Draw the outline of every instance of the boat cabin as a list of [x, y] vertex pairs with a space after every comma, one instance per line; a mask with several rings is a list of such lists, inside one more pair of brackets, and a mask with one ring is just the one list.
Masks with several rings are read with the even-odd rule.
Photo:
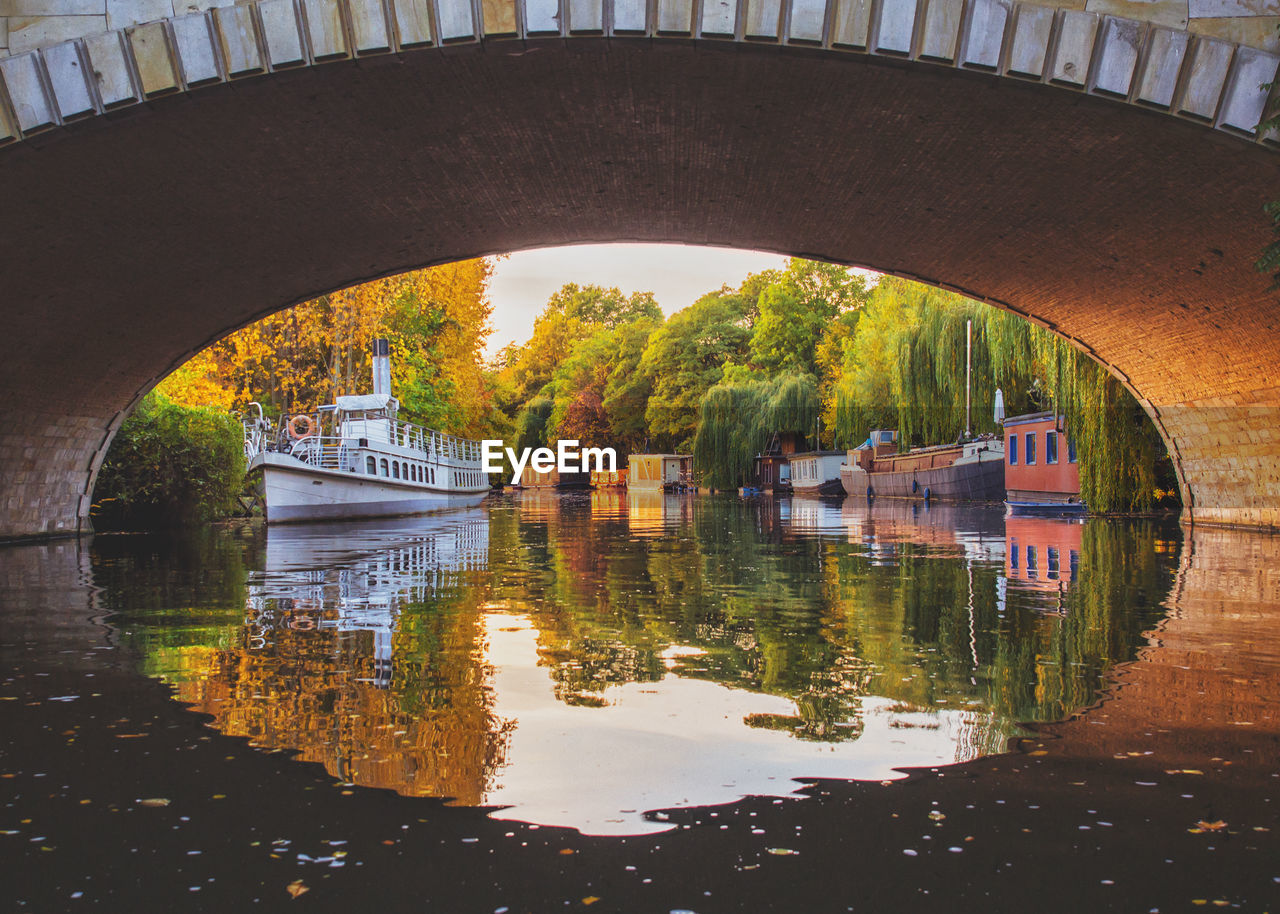
[[1010, 514], [1037, 513], [1083, 513], [1084, 507], [1080, 498], [1079, 466], [1074, 443], [1065, 433], [1065, 418], [1052, 412], [1041, 412], [1004, 419], [1006, 501]]
[[629, 459], [625, 482], [630, 489], [654, 489], [679, 490], [693, 487], [692, 464], [692, 456], [676, 454], [631, 454]]
[[789, 458], [791, 483], [794, 492], [798, 494], [841, 495], [845, 492], [840, 481], [840, 471], [845, 459], [845, 452], [834, 451], [816, 451], [794, 454]]
[[865, 442], [856, 448], [850, 449], [847, 453], [847, 461], [849, 465], [859, 467], [868, 472], [872, 471], [876, 460], [893, 455], [898, 453], [898, 436], [896, 430], [886, 429], [878, 429], [872, 431]]

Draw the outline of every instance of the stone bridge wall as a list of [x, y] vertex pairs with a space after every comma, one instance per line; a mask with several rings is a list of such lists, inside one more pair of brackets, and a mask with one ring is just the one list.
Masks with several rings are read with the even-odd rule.
[[[0, 56], [15, 54], [112, 29], [120, 29], [142, 23], [235, 4], [234, 0], [0, 0]], [[1082, 10], [1163, 25], [1270, 51], [1280, 51], [1280, 0], [1068, 0], [1044, 5], [1064, 9]], [[854, 5], [870, 7], [876, 0], [845, 0]]]

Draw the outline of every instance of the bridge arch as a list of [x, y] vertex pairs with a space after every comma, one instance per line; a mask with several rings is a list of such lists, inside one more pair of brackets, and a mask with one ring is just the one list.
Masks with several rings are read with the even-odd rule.
[[935, 284], [1019, 313], [1064, 335], [1106, 365], [1136, 393], [1165, 436], [1179, 472], [1189, 521], [1271, 527], [1280, 523], [1279, 303], [1250, 265], [1268, 234], [1260, 209], [1280, 185], [1280, 160], [1270, 139], [1253, 135], [1279, 58], [1269, 52], [1112, 17], [990, 0], [880, 0], [866, 5], [788, 0], [759, 4], [564, 0], [565, 16], [543, 1], [261, 0], [64, 43], [0, 61], [0, 199], [4, 199], [3, 316], [12, 343], [0, 367], [0, 539], [85, 530], [96, 469], [124, 414], [160, 378], [206, 344], [264, 314], [357, 281], [460, 258], [543, 245], [603, 241], [670, 241], [754, 248], [854, 264]]

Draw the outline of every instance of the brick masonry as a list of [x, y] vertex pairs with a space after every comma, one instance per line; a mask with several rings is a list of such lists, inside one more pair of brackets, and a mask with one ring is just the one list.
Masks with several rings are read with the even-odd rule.
[[[1041, 21], [1024, 7], [998, 28], [940, 15], [862, 21], [806, 18], [798, 0], [785, 27], [737, 19], [734, 30], [773, 29], [773, 40], [694, 40], [647, 36], [619, 2], [607, 37], [537, 37], [537, 22], [484, 13], [483, 23], [527, 36], [432, 45], [433, 28], [471, 29], [396, 6], [395, 29], [367, 27], [387, 7], [309, 0], [309, 19], [287, 0], [260, 3], [0, 60], [0, 124], [15, 140], [0, 148], [0, 190], [7, 243], [0, 249], [1, 313], [12, 347], [0, 367], [1, 538], [83, 529], [95, 466], [121, 414], [155, 381], [205, 344], [257, 317], [337, 287], [423, 265], [544, 244], [628, 240], [740, 246], [850, 262], [954, 289], [1054, 328], [1107, 365], [1141, 397], [1171, 443], [1182, 474], [1189, 520], [1280, 527], [1280, 447], [1270, 432], [1280, 411], [1280, 305], [1250, 264], [1270, 235], [1260, 208], [1280, 182], [1280, 156], [1247, 131], [1262, 103], [1256, 85], [1275, 73], [1276, 56], [1147, 31], [1070, 10]], [[779, 37], [804, 33], [827, 46], [779, 46]], [[863, 35], [863, 50], [835, 43]], [[428, 43], [408, 50], [406, 34]]]

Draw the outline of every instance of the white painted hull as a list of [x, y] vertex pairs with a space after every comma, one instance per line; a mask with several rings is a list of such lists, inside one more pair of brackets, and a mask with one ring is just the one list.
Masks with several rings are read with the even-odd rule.
[[266, 523], [280, 523], [413, 515], [453, 508], [476, 506], [488, 495], [488, 487], [450, 490], [424, 484], [313, 467], [289, 455], [268, 451], [254, 458], [248, 469], [261, 472]]

